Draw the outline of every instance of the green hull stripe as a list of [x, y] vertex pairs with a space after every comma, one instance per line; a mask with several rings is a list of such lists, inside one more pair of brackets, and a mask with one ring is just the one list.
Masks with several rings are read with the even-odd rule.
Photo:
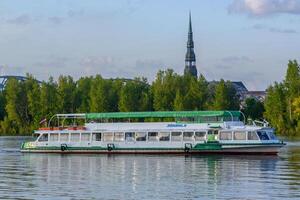
[[[239, 148], [247, 148], [251, 146], [249, 145], [252, 145], [253, 148], [257, 147], [272, 146], [279, 146], [284, 145], [286, 144], [278, 143], [259, 144], [228, 144], [210, 143], [197, 143], [191, 150], [218, 150], [227, 149], [222, 146], [238, 146], [245, 145], [245, 147], [236, 147]], [[161, 147], [139, 148], [116, 148], [118, 147], [111, 149], [114, 150], [160, 150], [164, 151], [173, 150], [183, 150], [186, 148], [173, 148], [165, 147], [167, 148]], [[67, 147], [66, 150], [106, 150], [109, 148], [105, 147], [97, 146], [93, 146], [91, 147]], [[61, 147], [53, 146], [43, 147], [39, 147], [27, 148], [22, 145], [20, 150], [61, 150]]]

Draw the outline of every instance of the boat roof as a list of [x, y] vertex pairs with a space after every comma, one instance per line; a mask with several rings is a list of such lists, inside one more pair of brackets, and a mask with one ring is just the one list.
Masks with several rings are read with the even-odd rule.
[[102, 119], [123, 118], [178, 118], [199, 117], [240, 117], [242, 112], [238, 111], [229, 111], [223, 110], [225, 111], [156, 111], [134, 112], [117, 112], [95, 113], [89, 113], [67, 114], [58, 114], [55, 116], [62, 118], [68, 118], [70, 117], [92, 119]]

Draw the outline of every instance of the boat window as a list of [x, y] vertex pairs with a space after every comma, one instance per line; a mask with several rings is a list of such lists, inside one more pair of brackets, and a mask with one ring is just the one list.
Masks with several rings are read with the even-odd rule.
[[101, 133], [92, 133], [92, 140], [95, 141], [101, 141]]
[[208, 130], [208, 134], [212, 134], [217, 135], [218, 134], [218, 130]]
[[40, 135], [41, 134], [35, 134], [37, 133], [33, 134], [33, 138], [36, 140]]
[[135, 139], [134, 140], [135, 133], [133, 132], [125, 132], [125, 140], [128, 141], [134, 141]]
[[246, 132], [244, 131], [235, 131], [234, 134], [234, 140], [246, 140]]
[[51, 134], [50, 135], [50, 141], [58, 141], [58, 133], [53, 133]]
[[69, 140], [69, 133], [61, 133], [60, 136], [60, 141], [64, 142], [68, 142]]
[[219, 138], [220, 136], [220, 140], [232, 140], [232, 132], [230, 131], [221, 131], [220, 134]]
[[268, 132], [268, 137], [269, 135], [270, 140], [277, 140], [277, 138], [274, 134], [273, 132]]
[[257, 136], [256, 132], [252, 131], [249, 131], [248, 134], [248, 140], [259, 140], [258, 136]]
[[193, 141], [193, 138], [194, 132], [183, 132], [183, 140], [186, 141]]
[[90, 133], [81, 133], [81, 141], [90, 141]]
[[115, 132], [114, 135], [114, 141], [124, 141], [124, 133], [122, 132]]
[[195, 132], [195, 140], [198, 141], [205, 141], [206, 136], [206, 132], [204, 131], [200, 131], [202, 132]]
[[48, 134], [44, 134], [46, 133], [42, 134], [42, 135], [39, 139], [38, 141], [40, 142], [44, 142], [48, 141]]
[[170, 133], [168, 132], [159, 132], [158, 138], [159, 136], [159, 141], [169, 141], [170, 139]]
[[146, 139], [147, 133], [145, 132], [136, 132], [136, 141], [146, 141]]
[[103, 134], [103, 137], [104, 141], [113, 141], [113, 139], [114, 133], [112, 132], [107, 132]]
[[269, 140], [269, 138], [265, 131], [257, 131], [258, 137], [259, 135], [260, 140]]
[[181, 141], [182, 139], [182, 132], [172, 132], [171, 135], [171, 140], [174, 141]]
[[70, 136], [70, 141], [73, 142], [79, 142], [80, 140], [80, 133], [71, 133]]
[[158, 141], [158, 132], [148, 132], [148, 141]]

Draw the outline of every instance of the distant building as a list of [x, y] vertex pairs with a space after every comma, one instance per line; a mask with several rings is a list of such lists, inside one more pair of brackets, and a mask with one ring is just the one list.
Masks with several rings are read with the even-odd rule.
[[241, 100], [243, 100], [246, 95], [247, 95], [248, 91], [248, 90], [244, 84], [242, 83], [244, 82], [238, 81], [231, 81], [232, 85], [235, 89]]
[[263, 102], [265, 100], [267, 92], [266, 94], [266, 91], [248, 91], [248, 92], [245, 97], [245, 99], [248, 98], [253, 98], [259, 101]]
[[191, 13], [189, 13], [189, 25], [188, 36], [187, 47], [187, 51], [185, 57], [185, 65], [184, 74], [190, 74], [193, 76], [197, 77], [196, 59], [196, 57], [194, 51], [193, 33], [192, 30]]

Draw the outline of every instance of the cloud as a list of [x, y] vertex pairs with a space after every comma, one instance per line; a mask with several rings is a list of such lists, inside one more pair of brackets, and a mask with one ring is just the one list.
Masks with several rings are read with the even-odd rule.
[[78, 10], [69, 10], [67, 13], [67, 14], [69, 17], [73, 17], [82, 16], [84, 14], [84, 10], [82, 9]]
[[152, 80], [155, 76], [158, 70], [162, 68], [163, 62], [159, 60], [149, 59], [125, 60], [119, 57], [103, 56], [90, 56], [82, 59], [79, 63], [81, 69], [83, 74], [90, 75], [100, 74], [104, 77], [123, 77], [127, 78], [142, 77], [146, 77]]
[[228, 7], [228, 12], [231, 14], [246, 14], [250, 16], [262, 16], [287, 13], [285, 14], [300, 14], [300, 1], [298, 0], [233, 0], [233, 1]]
[[26, 25], [30, 23], [31, 23], [32, 19], [28, 14], [24, 14], [20, 15], [14, 18], [8, 19], [5, 21], [8, 23], [18, 25]]
[[266, 30], [273, 33], [277, 33], [290, 34], [294, 34], [298, 33], [298, 31], [294, 29], [284, 28], [284, 29], [272, 27], [268, 27], [267, 25], [257, 24], [254, 25], [250, 28], [257, 30]]
[[64, 19], [62, 17], [52, 16], [54, 17], [49, 17], [48, 20], [54, 24], [58, 24], [57, 25], [62, 23]]
[[228, 64], [244, 63], [247, 62], [252, 62], [254, 61], [250, 58], [246, 56], [227, 56], [229, 57], [225, 57], [221, 59], [222, 62]]

